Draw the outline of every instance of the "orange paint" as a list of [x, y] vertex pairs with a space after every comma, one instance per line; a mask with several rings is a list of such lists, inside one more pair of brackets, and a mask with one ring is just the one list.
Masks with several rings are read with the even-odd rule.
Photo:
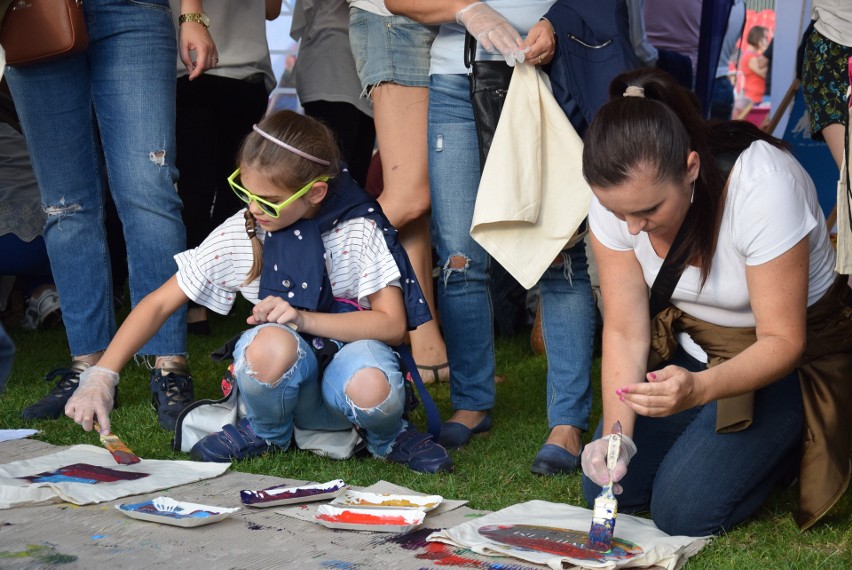
[[411, 525], [412, 521], [402, 516], [381, 516], [362, 513], [355, 513], [351, 511], [344, 511], [335, 516], [331, 516], [323, 514], [318, 515], [317, 518], [330, 522], [339, 523], [370, 525]]

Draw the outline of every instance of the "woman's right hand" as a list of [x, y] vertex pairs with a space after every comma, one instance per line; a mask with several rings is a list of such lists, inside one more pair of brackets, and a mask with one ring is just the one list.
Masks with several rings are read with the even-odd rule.
[[605, 436], [586, 445], [582, 451], [581, 462], [584, 474], [592, 481], [601, 487], [608, 483], [611, 475], [613, 484], [613, 494], [620, 494], [623, 488], [617, 483], [626, 475], [628, 464], [637, 451], [637, 447], [630, 437], [626, 435], [622, 435], [619, 457], [611, 474], [607, 467], [607, 453], [610, 436]]
[[84, 431], [91, 431], [96, 420], [100, 425], [102, 434], [109, 433], [110, 429], [109, 413], [114, 405], [114, 388], [120, 378], [118, 373], [106, 368], [98, 366], [93, 366], [80, 373], [79, 385], [67, 403], [65, 409], [65, 414], [83, 427]]
[[524, 61], [526, 49], [520, 35], [514, 27], [498, 12], [483, 2], [476, 2], [463, 8], [456, 13], [456, 21], [465, 27], [470, 34], [478, 41], [482, 48], [490, 53], [500, 53], [505, 59], [508, 65], [513, 66]]

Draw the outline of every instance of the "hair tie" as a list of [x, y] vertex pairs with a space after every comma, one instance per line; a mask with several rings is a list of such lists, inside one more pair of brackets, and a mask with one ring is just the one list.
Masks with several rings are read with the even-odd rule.
[[253, 124], [253, 130], [264, 138], [301, 157], [321, 165], [327, 166], [331, 164], [329, 161], [318, 158], [314, 156], [285, 143], [259, 128], [257, 124]]
[[624, 94], [623, 92], [623, 97], [639, 97], [644, 98], [644, 89], [645, 88], [633, 85], [630, 85], [626, 87]]
[[245, 230], [247, 235], [250, 240], [256, 238], [257, 234], [255, 218], [247, 207], [244, 213], [245, 225]]

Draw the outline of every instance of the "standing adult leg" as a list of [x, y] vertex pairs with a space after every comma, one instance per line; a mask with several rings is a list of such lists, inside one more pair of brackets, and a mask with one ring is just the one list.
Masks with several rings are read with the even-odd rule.
[[584, 240], [562, 253], [559, 261], [547, 269], [540, 282], [542, 331], [548, 360], [547, 383], [547, 406], [550, 435], [533, 462], [532, 472], [547, 475], [568, 473], [578, 468], [581, 448], [581, 433], [588, 428], [588, 419], [591, 408], [591, 369], [595, 327], [595, 309], [588, 270]]
[[[445, 447], [457, 447], [466, 443], [472, 433], [490, 429], [489, 411], [495, 403], [496, 390], [494, 380], [495, 364], [492, 302], [488, 288], [487, 272], [490, 258], [483, 248], [472, 239], [469, 232], [480, 178], [477, 137], [468, 90], [468, 78], [464, 75], [433, 75], [431, 79], [428, 130], [429, 171], [431, 191], [434, 239], [442, 272], [438, 284], [438, 302], [452, 375], [450, 384], [453, 415], [442, 429], [441, 442]], [[458, 432], [465, 437], [457, 438]]]

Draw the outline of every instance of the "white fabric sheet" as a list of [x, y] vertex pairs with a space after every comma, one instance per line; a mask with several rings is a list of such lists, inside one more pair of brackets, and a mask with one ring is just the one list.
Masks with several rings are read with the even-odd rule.
[[[230, 467], [230, 463], [208, 463], [188, 461], [147, 460], [131, 465], [118, 465], [107, 449], [89, 445], [77, 445], [66, 450], [35, 458], [0, 465], [0, 509], [20, 506], [63, 501], [81, 505], [111, 501], [122, 497], [147, 493], [219, 476]], [[85, 482], [69, 480], [73, 477], [94, 482]], [[145, 476], [131, 479], [140, 473]], [[37, 475], [55, 473], [53, 477], [49, 475]]]
[[[578, 531], [585, 539], [591, 525], [592, 510], [564, 504], [535, 500], [512, 506], [451, 528], [432, 533], [427, 540], [468, 548], [479, 554], [497, 556], [509, 556], [534, 563], [546, 565], [556, 570], [575, 568], [581, 569], [618, 568], [658, 566], [667, 570], [677, 570], [708, 542], [709, 537], [670, 536], [660, 530], [649, 520], [622, 514], [617, 515], [612, 553], [599, 560], [598, 554], [583, 548], [584, 543], [573, 543], [571, 531]], [[624, 544], [623, 540], [634, 544], [627, 555], [627, 548], [617, 552], [615, 546]], [[552, 552], [546, 552], [541, 548], [548, 548]]]

